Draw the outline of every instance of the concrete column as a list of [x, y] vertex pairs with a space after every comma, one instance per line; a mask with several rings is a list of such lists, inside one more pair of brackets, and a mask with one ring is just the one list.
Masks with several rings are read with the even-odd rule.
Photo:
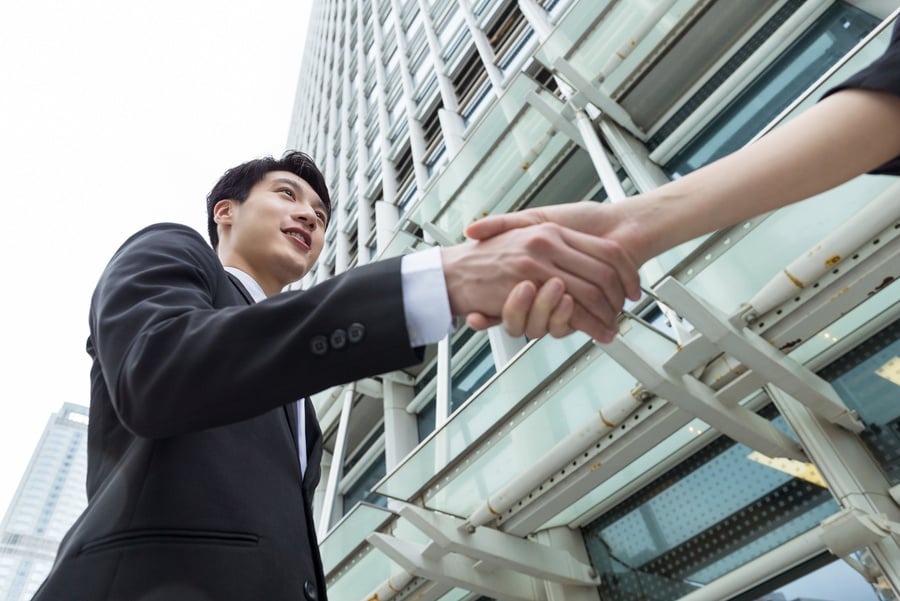
[[[373, 43], [376, 59], [374, 63], [376, 78], [375, 94], [377, 105], [380, 133], [383, 200], [393, 204], [397, 202], [398, 185], [395, 167], [389, 157], [391, 147], [389, 138], [390, 124], [387, 108], [387, 99], [386, 95], [387, 81], [384, 61], [383, 44], [383, 34], [377, 11], [373, 6], [372, 15]], [[358, 7], [362, 7], [362, 0], [357, 0]], [[361, 14], [362, 10], [358, 8]]]
[[435, 72], [443, 106], [439, 111], [438, 115], [447, 152], [451, 158], [456, 155], [461, 148], [464, 141], [465, 124], [458, 111], [459, 107], [453, 83], [446, 73], [446, 66], [442, 57], [442, 49], [435, 30], [429, 7], [425, 0], [417, 0], [432, 63], [434, 64]]
[[418, 443], [418, 432], [416, 416], [406, 411], [406, 407], [412, 400], [415, 394], [413, 386], [399, 382], [390, 377], [383, 378], [384, 396], [385, 444], [385, 455], [386, 467], [388, 472], [401, 462]]
[[391, 16], [398, 47], [397, 51], [400, 58], [400, 73], [405, 105], [411, 152], [416, 183], [419, 197], [425, 188], [430, 178], [425, 162], [425, 135], [421, 123], [415, 116], [416, 109], [414, 85], [412, 79], [406, 35], [402, 28], [401, 17], [401, 8], [398, 0], [391, 0]]
[[379, 250], [387, 246], [399, 221], [399, 210], [397, 206], [386, 201], [376, 201], [375, 205], [376, 223], [376, 243]]
[[482, 63], [493, 86], [494, 93], [498, 98], [504, 86], [504, 81], [502, 73], [496, 64], [496, 57], [485, 33], [478, 25], [469, 0], [456, 0], [459, 6]]

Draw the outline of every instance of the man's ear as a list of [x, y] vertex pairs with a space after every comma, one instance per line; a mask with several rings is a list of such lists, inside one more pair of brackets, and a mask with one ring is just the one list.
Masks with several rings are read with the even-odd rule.
[[233, 218], [234, 201], [230, 199], [221, 199], [213, 206], [213, 215], [215, 223], [222, 225], [231, 225]]

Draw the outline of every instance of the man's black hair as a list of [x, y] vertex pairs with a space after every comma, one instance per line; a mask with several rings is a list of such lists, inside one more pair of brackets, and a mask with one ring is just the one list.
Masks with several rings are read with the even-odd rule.
[[208, 234], [213, 247], [217, 249], [218, 241], [217, 225], [214, 219], [214, 206], [222, 199], [232, 199], [240, 203], [246, 200], [252, 188], [264, 178], [267, 173], [274, 171], [285, 171], [293, 173], [308, 183], [319, 196], [324, 204], [328, 219], [325, 223], [330, 222], [332, 205], [324, 177], [311, 157], [301, 151], [288, 151], [278, 160], [270, 156], [252, 160], [227, 170], [211, 190], [207, 197]]

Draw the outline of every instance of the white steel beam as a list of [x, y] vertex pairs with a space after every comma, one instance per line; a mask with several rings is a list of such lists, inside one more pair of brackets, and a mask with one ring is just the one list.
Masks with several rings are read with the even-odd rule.
[[784, 457], [805, 461], [806, 457], [797, 443], [773, 426], [770, 422], [741, 406], [726, 406], [719, 402], [714, 391], [710, 387], [689, 375], [671, 373], [650, 362], [621, 336], [617, 336], [615, 340], [604, 347], [605, 351], [618, 363], [641, 382], [649, 390], [691, 414], [702, 419], [715, 429], [770, 457]]
[[[829, 486], [830, 490], [844, 508], [857, 510], [867, 515], [882, 516], [889, 523], [900, 524], [900, 509], [890, 495], [890, 485], [874, 460], [857, 437], [817, 416], [792, 395], [786, 393], [778, 387], [769, 385], [765, 388], [775, 405], [791, 426]], [[900, 537], [895, 530], [892, 538], [885, 533], [869, 547], [884, 575], [895, 591], [900, 591]], [[860, 547], [854, 543], [847, 549], [835, 547], [842, 537], [832, 537], [829, 543], [838, 555], [844, 555]]]
[[655, 290], [663, 300], [726, 353], [754, 371], [764, 379], [777, 385], [822, 417], [853, 432], [860, 432], [864, 427], [855, 413], [847, 408], [828, 383], [795, 360], [786, 355], [746, 328], [739, 330], [722, 314], [691, 294], [684, 285], [669, 276]]
[[407, 571], [417, 576], [456, 587], [467, 589], [479, 594], [507, 601], [546, 601], [546, 596], [542, 587], [531, 577], [507, 570], [498, 570], [489, 574], [484, 574], [475, 568], [475, 563], [472, 559], [455, 554], [448, 554], [437, 559], [429, 558], [422, 554], [426, 546], [394, 538], [385, 534], [376, 532], [369, 535], [366, 540]]
[[427, 536], [446, 553], [455, 553], [488, 565], [490, 569], [478, 571], [495, 573], [504, 569], [524, 574], [537, 579], [556, 582], [567, 585], [599, 586], [595, 570], [588, 564], [577, 560], [567, 551], [553, 548], [546, 545], [488, 528], [480, 528], [470, 533], [466, 530], [464, 521], [458, 518], [409, 505], [399, 509], [400, 515]]

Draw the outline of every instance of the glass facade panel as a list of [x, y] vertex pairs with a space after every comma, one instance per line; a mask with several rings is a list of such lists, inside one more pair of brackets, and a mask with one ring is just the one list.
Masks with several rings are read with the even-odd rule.
[[413, 497], [423, 486], [491, 427], [503, 419], [511, 406], [528, 394], [554, 372], [576, 351], [587, 342], [587, 336], [577, 333], [561, 340], [545, 337], [535, 342], [503, 369], [504, 376], [493, 379], [439, 430], [424, 442], [378, 485], [376, 492], [387, 496], [406, 500]]
[[[602, 351], [601, 346], [587, 350], [589, 363], [581, 367], [577, 373], [561, 372], [556, 375], [554, 383], [560, 386], [549, 392], [536, 391], [531, 403], [501, 421], [508, 430], [475, 458], [465, 460], [433, 495], [426, 499], [426, 505], [431, 508], [466, 517], [485, 500], [498, 491], [506, 484], [528, 470], [562, 439], [595, 416], [597, 411], [609, 403], [629, 393], [634, 384], [634, 378]], [[676, 348], [672, 342], [643, 327], [634, 327], [624, 335], [629, 342], [639, 348], [653, 361], [661, 361]]]
[[900, 385], [900, 321], [896, 321], [820, 372], [821, 376], [829, 381], [847, 406], [858, 411], [867, 428], [860, 436], [884, 471], [892, 486], [900, 483]]
[[[486, 344], [451, 378], [450, 403], [449, 412], [451, 413], [457, 409], [475, 392], [497, 372], [494, 364], [490, 345]], [[423, 440], [435, 428], [435, 401], [433, 398], [419, 413], [417, 417], [419, 440]]]
[[[840, 509], [829, 491], [820, 484], [800, 479], [752, 460], [750, 448], [721, 436], [700, 451], [585, 528], [584, 535], [591, 561], [603, 580], [600, 591], [604, 601], [625, 601], [677, 599], [808, 530]], [[771, 421], [782, 429], [787, 428], [780, 415]], [[772, 419], [776, 411], [770, 408], [764, 413]]]
[[378, 530], [393, 514], [384, 509], [366, 504], [358, 504], [336, 525], [320, 543], [320, 550], [322, 558], [324, 571], [327, 574], [354, 549], [361, 544], [369, 533]]
[[385, 464], [383, 455], [377, 458], [342, 495], [343, 513], [345, 514], [351, 510], [357, 503], [364, 502], [379, 506], [387, 506], [387, 499], [371, 491], [372, 486], [378, 482], [385, 475]]

